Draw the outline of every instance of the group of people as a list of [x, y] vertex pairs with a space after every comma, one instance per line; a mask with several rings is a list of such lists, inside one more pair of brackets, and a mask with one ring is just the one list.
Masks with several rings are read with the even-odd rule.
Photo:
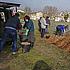
[[[11, 54], [16, 54], [17, 50], [17, 29], [18, 31], [22, 29], [22, 26], [19, 18], [19, 14], [17, 13], [16, 13], [10, 17], [5, 24], [4, 29], [4, 31], [2, 37], [0, 41], [0, 52], [2, 52], [4, 48], [6, 42], [8, 38], [11, 38], [12, 42], [12, 51], [13, 53]], [[25, 23], [23, 28], [27, 27], [25, 28], [29, 29], [28, 38], [27, 40], [29, 40], [27, 41], [31, 43], [31, 45], [27, 47], [25, 48], [25, 52], [29, 52], [31, 46], [32, 44], [33, 46], [34, 40], [34, 27], [33, 22], [30, 18], [30, 17], [26, 15], [24, 18], [24, 21]]]
[[48, 33], [48, 26], [50, 25], [50, 21], [48, 15], [46, 18], [42, 17], [40, 17], [40, 19], [38, 21], [39, 30], [41, 34], [41, 38], [44, 38], [45, 34]]
[[[16, 54], [17, 50], [17, 31], [22, 30], [28, 29], [27, 30], [28, 33], [25, 34], [27, 34], [27, 38], [24, 40], [22, 39], [24, 38], [23, 34], [21, 35], [19, 35], [20, 41], [21, 42], [25, 42], [23, 41], [30, 43], [31, 44], [26, 46], [24, 45], [23, 44], [24, 50], [25, 53], [31, 51], [29, 50], [33, 47], [35, 39], [34, 36], [34, 26], [33, 22], [28, 15], [25, 16], [23, 20], [24, 20], [24, 23], [22, 27], [19, 17], [19, 14], [17, 13], [13, 14], [15, 15], [11, 15], [11, 16], [7, 21], [4, 26], [4, 29], [3, 34], [0, 41], [0, 52], [2, 52], [4, 48], [6, 42], [8, 38], [11, 38], [12, 42], [12, 50], [13, 54]], [[47, 32], [48, 34], [48, 26], [50, 25], [50, 21], [48, 16], [46, 18], [42, 17], [40, 17], [40, 19], [38, 21], [39, 30], [41, 35], [41, 38], [44, 38], [46, 34]], [[65, 29], [66, 31], [68, 28], [68, 26], [61, 25], [57, 25], [59, 26], [56, 26], [56, 35], [58, 33], [63, 34]]]
[[[48, 26], [50, 26], [50, 20], [48, 16], [46, 18], [42, 17], [40, 17], [40, 19], [38, 21], [39, 31], [41, 35], [41, 38], [44, 38], [46, 35], [46, 39], [47, 38], [46, 34], [48, 33]], [[55, 29], [56, 31], [55, 30], [55, 35], [61, 35], [59, 36], [64, 35], [65, 32], [69, 30], [69, 26], [67, 25], [59, 24], [61, 25], [58, 24]]]

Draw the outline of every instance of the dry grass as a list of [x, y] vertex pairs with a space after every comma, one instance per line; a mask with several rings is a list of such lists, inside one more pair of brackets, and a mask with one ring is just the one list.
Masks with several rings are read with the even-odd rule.
[[[34, 66], [38, 60], [39, 61], [42, 60], [46, 63], [51, 67], [51, 70], [70, 70], [70, 53], [69, 53], [62, 49], [58, 48], [58, 47], [51, 44], [48, 44], [48, 42], [46, 42], [46, 39], [41, 39], [40, 37], [40, 33], [38, 31], [37, 24], [35, 23], [36, 24], [35, 27], [36, 25], [35, 30], [36, 28], [35, 32], [35, 36], [36, 38], [34, 48], [32, 49], [31, 50], [29, 53], [22, 53], [21, 48], [19, 50], [17, 54], [16, 55], [12, 55], [10, 51], [9, 53], [9, 49], [11, 48], [6, 49], [2, 54], [0, 52], [0, 59], [1, 57], [0, 62], [0, 68], [1, 66], [0, 70], [33, 70]], [[54, 22], [52, 26], [51, 24], [50, 34], [54, 33], [53, 32], [52, 27], [53, 29], [56, 24]]]

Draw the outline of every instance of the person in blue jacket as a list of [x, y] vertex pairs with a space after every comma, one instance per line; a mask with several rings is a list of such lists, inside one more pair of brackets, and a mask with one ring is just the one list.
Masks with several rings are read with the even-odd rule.
[[65, 25], [57, 25], [56, 28], [56, 34], [61, 35], [63, 35], [65, 30]]
[[12, 50], [13, 54], [15, 54], [17, 50], [17, 43], [16, 45], [17, 39], [17, 33], [16, 29], [18, 28], [22, 28], [21, 27], [20, 21], [18, 17], [19, 17], [19, 14], [17, 13], [14, 14], [16, 15], [11, 16], [7, 21], [5, 25], [4, 32], [2, 38], [2, 40], [0, 42], [0, 52], [3, 50], [4, 46], [4, 45], [6, 42], [6, 41], [8, 38], [9, 36], [12, 40]]
[[34, 44], [34, 26], [33, 22], [27, 14], [24, 18], [25, 24], [23, 28], [27, 27], [25, 28], [29, 29], [28, 37], [27, 41], [32, 44], [29, 45], [31, 46], [25, 47], [25, 52], [29, 52], [30, 50], [30, 48], [32, 48]]

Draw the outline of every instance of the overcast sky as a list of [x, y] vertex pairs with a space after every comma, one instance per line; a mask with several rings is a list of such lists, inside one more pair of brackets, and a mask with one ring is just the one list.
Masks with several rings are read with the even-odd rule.
[[11, 2], [19, 3], [23, 6], [26, 7], [24, 6], [28, 6], [34, 10], [35, 10], [38, 9], [36, 10], [41, 9], [45, 6], [49, 5], [50, 6], [54, 6], [61, 9], [66, 10], [70, 10], [70, 0], [0, 0], [0, 1]]

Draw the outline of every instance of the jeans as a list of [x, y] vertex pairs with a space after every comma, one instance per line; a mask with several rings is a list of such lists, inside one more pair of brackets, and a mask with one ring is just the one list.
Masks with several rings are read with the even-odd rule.
[[4, 43], [5, 44], [7, 39], [10, 37], [12, 40], [12, 51], [15, 52], [16, 52], [17, 48], [17, 43], [16, 45], [17, 39], [17, 34], [16, 30], [11, 29], [7, 28], [6, 27], [1, 41], [0, 42], [0, 51], [2, 51], [4, 47]]

